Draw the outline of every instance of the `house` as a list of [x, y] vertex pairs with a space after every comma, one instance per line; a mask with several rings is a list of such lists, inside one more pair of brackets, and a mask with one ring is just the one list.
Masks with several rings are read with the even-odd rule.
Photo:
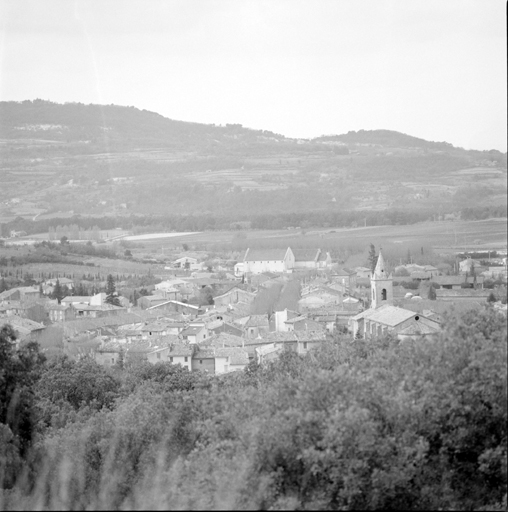
[[258, 288], [261, 287], [267, 283], [271, 282], [279, 276], [279, 274], [268, 272], [264, 272], [260, 274], [255, 274], [250, 276], [249, 281], [251, 285]]
[[485, 302], [490, 294], [491, 291], [488, 289], [476, 289], [468, 288], [448, 289], [443, 288], [435, 290], [436, 295], [436, 299], [442, 301], [451, 301], [456, 302], [460, 301]]
[[482, 275], [477, 276], [433, 276], [430, 281], [439, 284], [441, 288], [450, 289], [460, 289], [466, 285], [471, 288], [475, 287], [475, 282], [477, 287], [483, 288], [484, 278]]
[[9, 289], [4, 291], [0, 293], [0, 302], [5, 300], [14, 301], [19, 301], [23, 303], [34, 302], [38, 300], [41, 296], [39, 288], [34, 286], [29, 286], [27, 287], [18, 287]]
[[5, 300], [0, 302], [0, 315], [18, 315], [24, 317], [25, 305], [20, 302], [22, 301], [16, 300]]
[[320, 308], [327, 305], [341, 306], [343, 298], [341, 293], [334, 290], [328, 290], [320, 289], [312, 292], [301, 298], [298, 302], [298, 307], [301, 312], [314, 309]]
[[325, 268], [331, 266], [332, 262], [331, 256], [328, 252], [324, 253], [319, 249], [304, 249], [301, 248], [292, 250], [294, 257], [294, 270], [303, 269], [312, 269]]
[[241, 370], [246, 367], [249, 361], [247, 352], [243, 349], [239, 347], [219, 348], [207, 346], [198, 346], [192, 357], [192, 371], [204, 371], [213, 374], [219, 374], [228, 373], [231, 371]]
[[243, 329], [239, 326], [223, 320], [221, 319], [217, 319], [207, 323], [206, 326], [209, 333], [211, 335], [222, 333], [225, 333], [237, 336], [243, 336]]
[[459, 262], [459, 269], [460, 273], [469, 273], [473, 271], [476, 268], [481, 266], [480, 263], [473, 259], [469, 257], [467, 257], [467, 258]]
[[219, 356], [227, 356], [227, 365], [224, 370], [226, 372], [224, 373], [244, 370], [249, 363], [249, 356], [247, 352], [244, 348], [238, 347], [226, 347], [218, 350]]
[[246, 339], [243, 337], [226, 333], [220, 333], [212, 335], [204, 340], [201, 344], [203, 346], [212, 346], [217, 348], [240, 347], [244, 348]]
[[228, 357], [224, 354], [219, 354], [217, 348], [208, 346], [200, 346], [198, 345], [192, 357], [191, 368], [192, 366], [192, 371], [203, 371], [211, 374], [222, 373], [229, 370], [227, 363]]
[[150, 340], [159, 338], [170, 334], [169, 328], [169, 324], [167, 322], [154, 320], [156, 321], [149, 321], [140, 329], [141, 335], [142, 340]]
[[61, 304], [66, 305], [89, 305], [92, 297], [90, 296], [68, 296], [61, 299]]
[[250, 315], [246, 317], [234, 321], [234, 323], [240, 326], [243, 330], [244, 336], [250, 338], [254, 338], [260, 335], [269, 331], [269, 322], [268, 317], [265, 313], [261, 315]]
[[280, 344], [278, 345], [274, 343], [269, 343], [255, 347], [255, 359], [258, 364], [265, 364], [268, 362], [276, 360], [279, 358], [280, 354], [284, 349], [284, 346]]
[[49, 293], [52, 293], [56, 284], [57, 280], [58, 281], [61, 287], [65, 286], [70, 290], [74, 289], [75, 284], [73, 280], [68, 278], [62, 277], [61, 278], [47, 279], [43, 284], [43, 286], [49, 290]]
[[293, 271], [295, 264], [295, 257], [290, 247], [284, 250], [278, 249], [252, 249], [248, 248], [243, 259], [243, 270], [245, 273], [260, 274], [264, 272], [286, 273]]
[[285, 323], [289, 331], [321, 331], [327, 329], [322, 324], [302, 315], [288, 320]]
[[331, 273], [331, 278], [333, 282], [342, 284], [346, 289], [348, 291], [353, 291], [356, 287], [357, 271], [343, 268], [335, 271]]
[[358, 278], [366, 279], [370, 279], [372, 274], [372, 272], [370, 268], [360, 266], [355, 268], [354, 271], [356, 271], [357, 277]]
[[199, 343], [206, 339], [209, 335], [207, 328], [203, 325], [195, 325], [193, 326], [191, 325], [181, 331], [179, 335], [181, 339], [188, 343]]
[[323, 314], [313, 316], [312, 321], [320, 325], [320, 329], [324, 330], [330, 334], [333, 334], [336, 330], [338, 326], [338, 312], [323, 312]]
[[287, 325], [288, 320], [300, 317], [300, 314], [297, 312], [289, 310], [287, 308], [281, 311], [275, 311], [272, 317], [274, 321], [273, 330], [279, 332], [287, 331], [292, 330], [288, 323]]
[[190, 268], [192, 264], [193, 265], [196, 265], [199, 261], [195, 258], [187, 256], [183, 257], [179, 258], [173, 262], [173, 266], [177, 268]]
[[125, 354], [126, 348], [125, 344], [120, 343], [115, 341], [108, 341], [104, 342], [96, 348], [94, 352], [95, 360], [98, 364], [105, 366], [113, 366], [121, 361]]
[[255, 293], [249, 292], [238, 287], [234, 287], [226, 292], [219, 295], [213, 297], [215, 307], [223, 306], [227, 306], [231, 304], [235, 304], [239, 302], [250, 303], [255, 299], [256, 295]]
[[116, 315], [126, 311], [126, 309], [120, 306], [117, 306], [106, 303], [102, 305], [74, 304], [70, 306], [75, 310], [75, 317], [92, 317], [94, 318], [112, 315]]
[[173, 364], [178, 364], [192, 372], [192, 356], [194, 351], [193, 347], [183, 344], [175, 344], [170, 347], [168, 354], [168, 360]]
[[49, 316], [50, 321], [55, 323], [67, 321], [76, 318], [76, 310], [69, 305], [61, 304], [56, 303], [46, 305]]
[[138, 298], [137, 303], [138, 307], [142, 309], [148, 309], [154, 306], [162, 304], [169, 300], [162, 294], [158, 294], [156, 295], [149, 295]]
[[138, 341], [129, 343], [126, 347], [125, 360], [130, 362], [139, 361], [146, 361], [148, 357], [148, 353], [154, 350], [150, 341]]
[[147, 361], [153, 364], [160, 362], [168, 362], [172, 364], [179, 364], [183, 367], [191, 371], [192, 367], [192, 361], [193, 347], [182, 343], [176, 338], [171, 341], [167, 338], [162, 340], [147, 353]]
[[299, 354], [304, 355], [310, 350], [319, 346], [326, 341], [327, 337], [325, 330], [313, 331], [306, 331], [278, 332], [268, 332], [254, 339], [246, 340], [245, 345], [246, 350], [250, 353], [250, 357], [253, 359], [257, 357], [256, 348], [266, 346], [272, 344], [283, 347], [288, 350], [291, 350]]
[[0, 316], [0, 326], [6, 324], [10, 324], [16, 333], [18, 342], [27, 341], [37, 341], [40, 337], [46, 327], [44, 324], [27, 319], [15, 314]]

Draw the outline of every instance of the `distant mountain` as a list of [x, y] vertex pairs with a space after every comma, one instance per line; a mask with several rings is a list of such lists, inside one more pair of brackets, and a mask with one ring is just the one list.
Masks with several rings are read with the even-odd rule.
[[443, 149], [451, 149], [455, 147], [447, 142], [434, 142], [415, 137], [396, 131], [378, 129], [380, 130], [369, 130], [349, 131], [347, 134], [323, 136], [312, 140], [318, 142], [335, 141], [352, 144], [371, 144], [386, 147], [418, 148], [438, 150]]
[[153, 112], [132, 107], [75, 103], [60, 104], [37, 99], [18, 102], [0, 102], [0, 137], [8, 139], [45, 139], [69, 142], [98, 142], [103, 141], [109, 144], [122, 143], [169, 147], [180, 146], [186, 149], [211, 144], [229, 144], [233, 141], [238, 143], [247, 141], [251, 142], [273, 140], [280, 141], [285, 140], [284, 136], [265, 130], [253, 130], [244, 128], [239, 124], [228, 124], [224, 127], [204, 124], [171, 120]]
[[[249, 129], [239, 124], [220, 126], [171, 120], [153, 112], [125, 106], [73, 103], [59, 104], [42, 100], [0, 103], [0, 220], [21, 217], [38, 221], [75, 216], [103, 216], [162, 215], [187, 216], [203, 215], [207, 225], [187, 224], [183, 230], [192, 231], [230, 225], [232, 221], [253, 222], [259, 229], [311, 225], [350, 226], [364, 221], [363, 212], [395, 211], [393, 215], [372, 214], [377, 222], [395, 223], [429, 219], [436, 215], [455, 214], [467, 207], [506, 209], [506, 155], [496, 151], [467, 151], [445, 142], [432, 142], [391, 130], [362, 130], [310, 139], [290, 138], [270, 131]], [[26, 227], [13, 225], [12, 229], [26, 231]]]

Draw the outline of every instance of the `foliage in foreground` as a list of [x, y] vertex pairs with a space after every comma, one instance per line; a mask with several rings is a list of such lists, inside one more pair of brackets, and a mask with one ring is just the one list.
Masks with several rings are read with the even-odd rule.
[[[33, 412], [36, 416], [30, 455], [18, 454], [17, 479], [5, 480], [0, 506], [5, 509], [31, 508], [54, 509], [233, 509], [455, 509], [502, 508], [506, 501], [507, 390], [506, 385], [506, 318], [489, 308], [448, 322], [438, 339], [399, 342], [392, 338], [327, 345], [303, 358], [289, 351], [266, 368], [251, 364], [244, 372], [207, 378], [168, 364], [132, 366], [110, 372], [90, 362], [75, 363], [67, 360], [39, 364], [38, 384], [34, 386]], [[2, 419], [4, 438], [9, 425]]]

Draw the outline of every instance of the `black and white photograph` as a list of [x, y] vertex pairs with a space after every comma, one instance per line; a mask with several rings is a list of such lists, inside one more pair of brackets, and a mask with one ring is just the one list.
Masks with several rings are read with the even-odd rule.
[[508, 356], [507, 265], [507, 2], [500, 0], [0, 0], [0, 510], [423, 510], [506, 511], [507, 505]]

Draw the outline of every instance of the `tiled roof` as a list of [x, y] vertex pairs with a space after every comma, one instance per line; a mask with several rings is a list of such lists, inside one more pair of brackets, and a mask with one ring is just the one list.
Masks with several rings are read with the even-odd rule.
[[193, 352], [193, 348], [188, 345], [183, 344], [179, 343], [181, 344], [176, 344], [171, 346], [170, 350], [168, 355], [172, 357], [179, 356], [192, 356]]
[[203, 328], [202, 326], [190, 326], [181, 331], [180, 335], [183, 336], [194, 335], [199, 333]]
[[178, 335], [174, 335], [168, 334], [170, 335], [165, 335], [157, 338], [156, 341], [153, 341], [153, 344], [159, 346], [159, 347], [166, 346], [171, 346], [177, 344], [181, 344], [181, 341]]
[[216, 334], [204, 340], [200, 345], [207, 345], [216, 347], [220, 348], [229, 347], [241, 347], [245, 344], [245, 339], [239, 336], [234, 335], [227, 333], [221, 332], [223, 333]]
[[415, 312], [389, 305], [384, 305], [379, 308], [366, 310], [353, 317], [353, 319], [363, 319], [383, 324], [394, 327], [414, 316]]
[[164, 323], [149, 323], [140, 329], [144, 332], [160, 332], [165, 330], [168, 328], [168, 324]]
[[[431, 281], [441, 285], [441, 286], [450, 285], [459, 285], [466, 282], [466, 275], [460, 276], [432, 276]], [[484, 280], [484, 276], [476, 276], [476, 280], [478, 284], [482, 284]], [[474, 277], [472, 276], [467, 277], [467, 282], [471, 284], [474, 282]]]
[[166, 301], [166, 299], [164, 296], [160, 295], [147, 295], [139, 298], [142, 299], [146, 300], [150, 302], [161, 301]]
[[226, 348], [216, 348], [216, 355], [220, 357], [229, 357], [229, 365], [247, 365], [249, 362], [248, 352], [240, 347], [230, 347]]
[[137, 342], [132, 342], [126, 345], [126, 351], [129, 352], [148, 352], [153, 348], [150, 342], [136, 341]]
[[92, 297], [90, 296], [67, 296], [61, 300], [61, 303], [69, 303], [73, 302], [78, 303], [89, 303]]
[[302, 315], [296, 317], [294, 317], [285, 321], [284, 323], [288, 324], [292, 324], [305, 320], [307, 320], [307, 317]]
[[356, 271], [349, 271], [343, 268], [337, 270], [332, 273], [332, 277], [335, 276], [346, 276], [348, 277], [352, 275], [356, 274]]
[[295, 257], [295, 262], [306, 261], [317, 261], [321, 253], [320, 249], [314, 249], [299, 248], [295, 249], [291, 249]]
[[96, 352], [113, 352], [118, 353], [122, 351], [125, 351], [128, 345], [126, 344], [122, 344], [118, 342], [114, 341], [108, 341], [104, 342], [95, 348]]
[[204, 346], [199, 346], [195, 353], [194, 352], [194, 357], [197, 359], [209, 359], [213, 358], [214, 359], [216, 355], [215, 348], [216, 347]]
[[252, 249], [248, 248], [246, 252], [244, 259], [244, 261], [280, 261], [284, 260], [287, 250], [288, 249]]
[[424, 323], [413, 320], [410, 324], [397, 334], [410, 335], [424, 335], [439, 333], [439, 329], [425, 324]]
[[472, 297], [476, 297], [480, 300], [484, 299], [489, 296], [492, 290], [486, 289], [474, 289], [470, 288], [452, 289], [441, 289], [443, 288], [435, 290], [437, 297], [462, 297], [467, 296]]
[[125, 312], [117, 315], [112, 315], [94, 318], [81, 319], [66, 321], [62, 326], [66, 332], [82, 332], [96, 329], [100, 327], [111, 326], [117, 326], [133, 324], [143, 322], [143, 318], [139, 314]]
[[264, 326], [268, 326], [269, 324], [268, 318], [267, 315], [261, 314], [263, 315], [250, 315], [247, 321], [244, 325], [246, 327]]
[[284, 350], [284, 347], [280, 345], [276, 345], [272, 343], [267, 344], [262, 346], [256, 347], [255, 351], [260, 355], [263, 356], [274, 352], [278, 352]]
[[33, 321], [29, 319], [21, 317], [17, 315], [5, 315], [0, 318], [0, 325], [11, 324], [13, 328], [23, 334], [27, 334], [33, 331], [45, 329], [45, 325], [41, 323]]
[[295, 336], [297, 340], [301, 342], [318, 341], [326, 341], [326, 332], [323, 330], [300, 330], [298, 331], [294, 331]]
[[417, 312], [425, 316], [424, 310], [431, 310], [438, 314], [443, 314], [447, 312], [463, 312], [478, 309], [486, 302], [483, 299], [481, 303], [476, 301], [447, 301], [424, 299], [418, 301], [414, 301], [407, 299], [403, 299], [396, 302], [400, 307]]
[[104, 311], [121, 310], [125, 310], [125, 308], [121, 306], [117, 306], [110, 304], [95, 305], [83, 304], [71, 304], [70, 306], [77, 310], [86, 311]]

